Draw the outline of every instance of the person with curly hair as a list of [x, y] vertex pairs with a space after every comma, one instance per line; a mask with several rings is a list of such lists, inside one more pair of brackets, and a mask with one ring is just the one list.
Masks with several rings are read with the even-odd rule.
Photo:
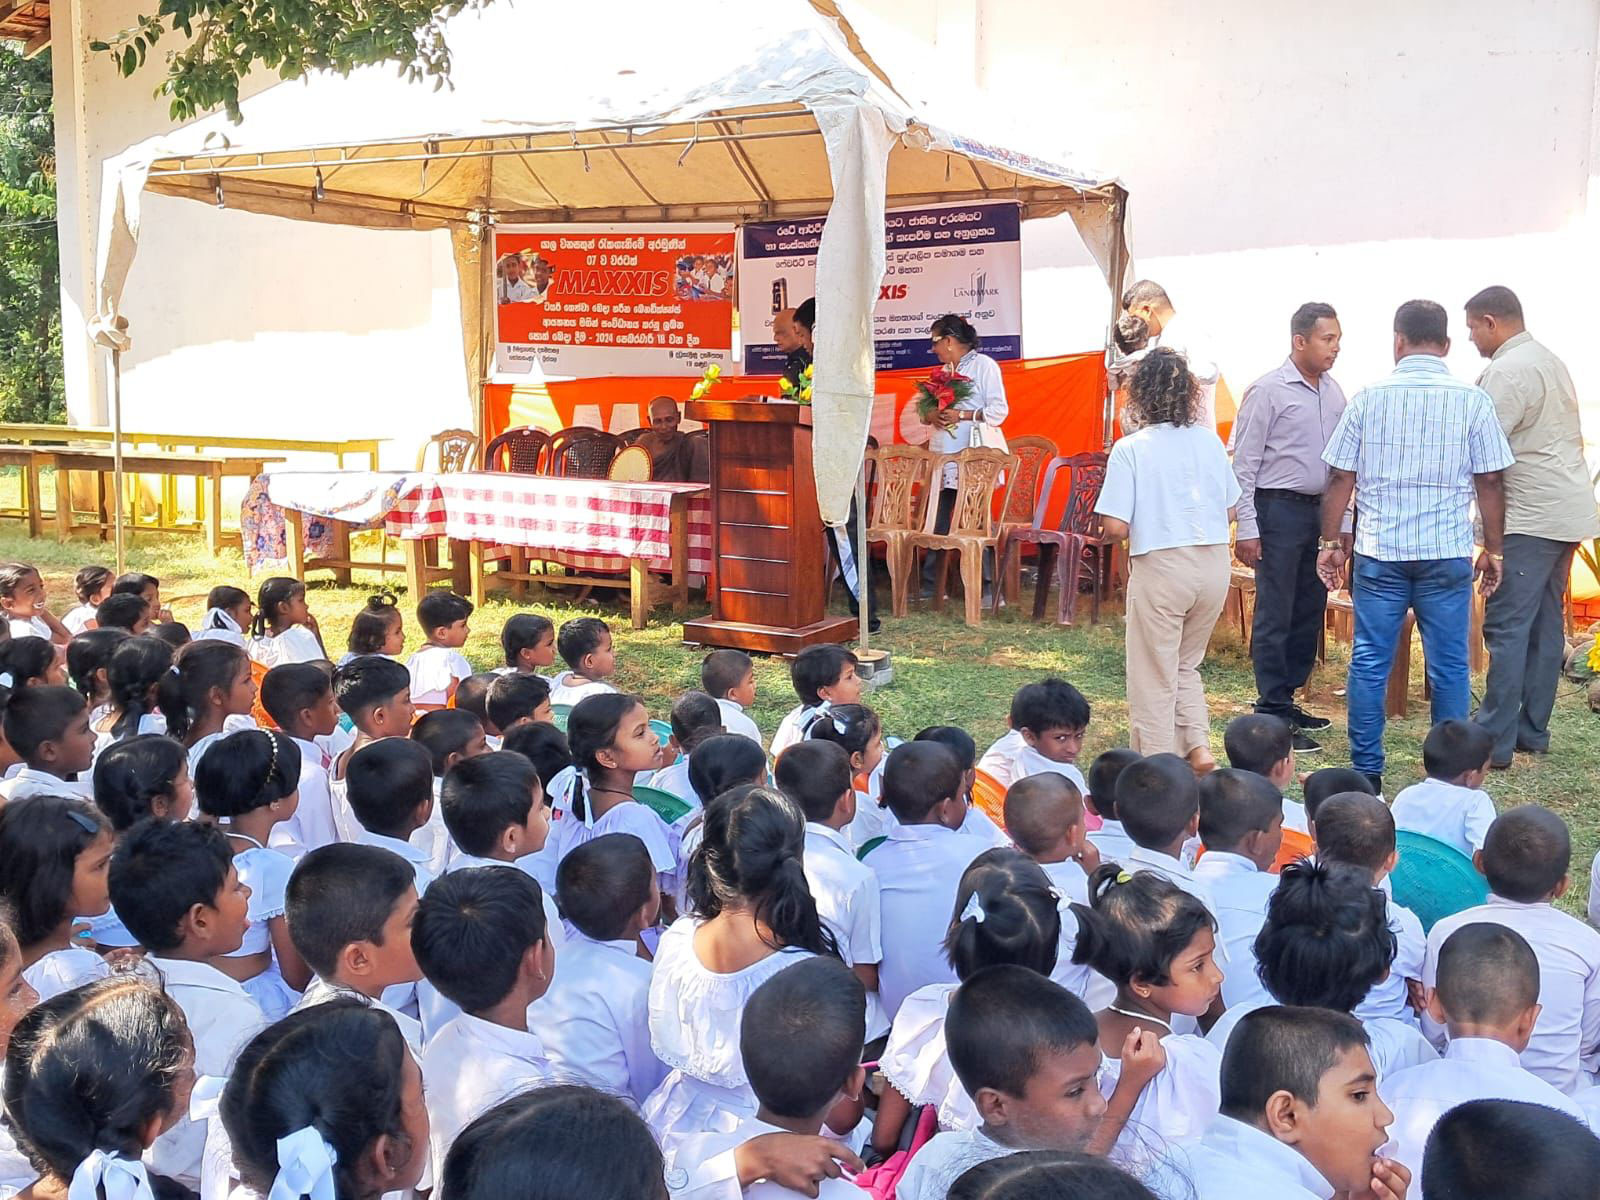
[[1129, 540], [1130, 567], [1126, 622], [1126, 673], [1131, 747], [1142, 754], [1175, 753], [1185, 756], [1198, 773], [1216, 767], [1209, 745], [1209, 716], [1198, 668], [1226, 597], [1230, 573], [1230, 524], [1240, 491], [1221, 441], [1203, 419], [1200, 386], [1181, 353], [1159, 346], [1140, 361], [1129, 386], [1129, 406], [1140, 428], [1114, 444], [1096, 509], [1108, 537]]

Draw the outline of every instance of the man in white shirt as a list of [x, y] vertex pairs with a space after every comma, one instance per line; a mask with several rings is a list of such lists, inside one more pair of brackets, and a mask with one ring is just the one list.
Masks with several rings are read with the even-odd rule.
[[[1600, 932], [1553, 906], [1567, 888], [1571, 849], [1569, 831], [1559, 816], [1537, 805], [1511, 809], [1496, 819], [1476, 859], [1492, 890], [1487, 903], [1442, 919], [1428, 932], [1423, 984], [1436, 988], [1439, 958], [1445, 940], [1465, 925], [1488, 921], [1514, 930], [1530, 944], [1540, 964], [1539, 1018], [1520, 1060], [1524, 1068], [1570, 1096], [1592, 1087], [1600, 1060]], [[1433, 1021], [1424, 1020], [1425, 1031], [1437, 1042], [1443, 1032]]]
[[526, 303], [532, 302], [535, 297], [534, 291], [524, 279], [526, 263], [519, 253], [508, 253], [502, 257], [497, 265], [496, 298], [497, 304]]
[[1190, 371], [1203, 390], [1198, 423], [1216, 430], [1215, 396], [1220, 370], [1208, 338], [1176, 312], [1167, 293], [1161, 285], [1149, 280], [1140, 280], [1129, 287], [1122, 296], [1123, 310], [1144, 320], [1152, 339], [1150, 345], [1174, 350], [1183, 355]]
[[1348, 1015], [1314, 1008], [1267, 1007], [1250, 1013], [1241, 1020], [1222, 1057], [1220, 1113], [1200, 1144], [1187, 1150], [1196, 1200], [1330, 1200], [1336, 1194], [1366, 1195], [1377, 1185], [1388, 1190], [1375, 1193], [1403, 1198], [1411, 1173], [1401, 1164], [1379, 1156], [1393, 1115], [1377, 1096], [1377, 1074], [1367, 1050], [1367, 1035], [1360, 1023]]
[[1266, 918], [1268, 902], [1277, 885], [1277, 876], [1268, 873], [1282, 842], [1283, 816], [1281, 799], [1275, 786], [1258, 774], [1229, 768], [1212, 773], [1200, 782], [1199, 832], [1206, 851], [1193, 868], [1195, 879], [1209, 889], [1216, 904], [1217, 936], [1227, 953], [1222, 994], [1226, 1007], [1266, 994], [1255, 972], [1254, 942]]
[[1445, 842], [1469, 857], [1481, 848], [1496, 814], [1493, 801], [1481, 787], [1489, 771], [1494, 742], [1488, 730], [1474, 722], [1456, 719], [1440, 722], [1429, 732], [1423, 744], [1423, 762], [1428, 778], [1403, 790], [1393, 799], [1392, 810], [1397, 828], [1412, 831]]
[[1461, 926], [1441, 945], [1435, 987], [1428, 992], [1428, 1012], [1433, 1021], [1447, 1029], [1450, 1039], [1442, 1058], [1391, 1074], [1382, 1081], [1379, 1094], [1395, 1113], [1393, 1157], [1406, 1165], [1423, 1188], [1423, 1156], [1429, 1133], [1443, 1114], [1461, 1103], [1487, 1099], [1516, 1100], [1548, 1106], [1588, 1124], [1584, 1111], [1569, 1097], [1521, 1067], [1517, 1056], [1526, 1048], [1539, 1016], [1540, 965], [1527, 941], [1510, 928], [1488, 922]]

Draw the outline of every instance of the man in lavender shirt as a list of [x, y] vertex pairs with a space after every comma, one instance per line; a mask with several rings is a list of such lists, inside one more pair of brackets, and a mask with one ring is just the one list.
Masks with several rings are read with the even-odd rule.
[[1322, 453], [1347, 404], [1344, 393], [1329, 373], [1339, 353], [1341, 330], [1334, 308], [1324, 303], [1303, 304], [1291, 317], [1291, 352], [1283, 365], [1252, 382], [1244, 394], [1232, 433], [1233, 468], [1241, 490], [1237, 511], [1236, 559], [1256, 572], [1256, 601], [1250, 649], [1259, 696], [1254, 711], [1280, 717], [1294, 727], [1294, 750], [1304, 754], [1321, 748], [1304, 730], [1327, 727], [1330, 722], [1295, 705], [1293, 693], [1307, 682], [1316, 658], [1328, 592], [1316, 573], [1320, 502], [1329, 475]]

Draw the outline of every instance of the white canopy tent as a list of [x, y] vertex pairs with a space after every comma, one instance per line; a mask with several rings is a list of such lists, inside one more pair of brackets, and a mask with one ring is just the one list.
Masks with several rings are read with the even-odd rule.
[[451, 230], [460, 283], [463, 340], [471, 391], [478, 398], [493, 361], [491, 230], [495, 224], [533, 222], [746, 221], [827, 215], [818, 256], [815, 385], [815, 463], [821, 514], [831, 525], [843, 523], [863, 455], [873, 395], [872, 311], [885, 265], [884, 209], [950, 201], [1016, 200], [1025, 219], [1069, 213], [1116, 296], [1127, 279], [1126, 193], [1116, 179], [1011, 151], [923, 121], [873, 62], [832, 0], [690, 0], [667, 7], [641, 0], [572, 6], [499, 2], [451, 21], [452, 88], [433, 92], [380, 67], [277, 85], [244, 101], [240, 125], [219, 114], [149, 139], [105, 163], [98, 257], [97, 335], [106, 346], [123, 342], [118, 305], [139, 240], [141, 196], [145, 189], [263, 214], [377, 228]]

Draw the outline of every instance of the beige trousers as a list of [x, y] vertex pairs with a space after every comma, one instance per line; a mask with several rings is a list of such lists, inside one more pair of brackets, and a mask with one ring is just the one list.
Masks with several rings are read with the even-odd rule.
[[1173, 753], [1185, 755], [1197, 747], [1209, 747], [1209, 719], [1204, 690], [1198, 669], [1226, 598], [1230, 577], [1230, 550], [1226, 544], [1205, 546], [1175, 547], [1148, 552], [1131, 558], [1126, 611], [1126, 678], [1131, 747], [1140, 754]]

